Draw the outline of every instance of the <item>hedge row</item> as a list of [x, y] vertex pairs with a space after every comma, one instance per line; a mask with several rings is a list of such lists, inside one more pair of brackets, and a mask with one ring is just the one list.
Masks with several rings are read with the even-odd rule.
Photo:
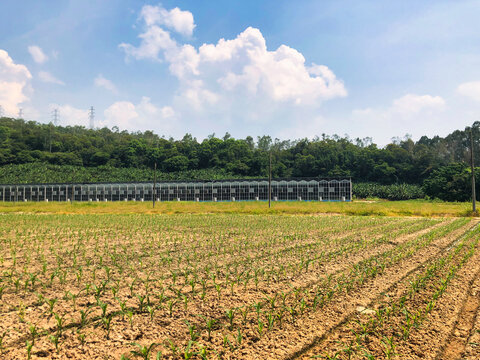
[[353, 195], [357, 198], [378, 198], [390, 200], [407, 200], [424, 198], [425, 194], [421, 186], [410, 184], [401, 184], [383, 185], [375, 183], [357, 183], [353, 182]]

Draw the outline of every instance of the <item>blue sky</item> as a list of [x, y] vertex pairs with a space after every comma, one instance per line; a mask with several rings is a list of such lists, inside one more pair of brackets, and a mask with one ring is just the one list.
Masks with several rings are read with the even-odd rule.
[[416, 141], [421, 135], [445, 135], [480, 119], [480, 1], [309, 1], [137, 1], [129, 0], [21, 1], [3, 0], [0, 4], [0, 105], [6, 115], [16, 116], [21, 108], [26, 119], [47, 122], [51, 121], [53, 108], [58, 108], [62, 125], [88, 125], [87, 109], [94, 105], [96, 126], [118, 127], [132, 131], [150, 129], [162, 135], [179, 138], [188, 132], [201, 139], [213, 133], [220, 137], [227, 131], [235, 137], [269, 135], [283, 139], [338, 134], [357, 138], [372, 137], [377, 144], [384, 145], [392, 138], [411, 134]]

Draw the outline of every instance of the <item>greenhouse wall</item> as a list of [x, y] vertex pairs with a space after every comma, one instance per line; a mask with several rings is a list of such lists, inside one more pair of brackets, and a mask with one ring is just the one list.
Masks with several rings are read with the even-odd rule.
[[[0, 201], [122, 201], [152, 201], [155, 192], [157, 201], [268, 201], [268, 180], [261, 179], [259, 180], [237, 180], [178, 182], [158, 182], [154, 193], [154, 182], [124, 183], [68, 184], [54, 184], [0, 185]], [[276, 179], [271, 181], [271, 201], [352, 201], [352, 183], [350, 179]]]

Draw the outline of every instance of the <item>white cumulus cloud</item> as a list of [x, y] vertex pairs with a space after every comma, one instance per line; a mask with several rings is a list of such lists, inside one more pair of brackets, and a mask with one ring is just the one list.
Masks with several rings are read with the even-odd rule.
[[190, 11], [183, 11], [176, 7], [170, 10], [166, 10], [161, 6], [155, 6], [147, 5], [142, 8], [140, 16], [145, 22], [147, 26], [159, 25], [164, 26], [181, 34], [191, 36], [196, 25], [195, 26], [193, 15]]
[[360, 129], [356, 135], [360, 137], [374, 137], [382, 144], [386, 144], [388, 141], [384, 134], [390, 134], [389, 136], [397, 136], [407, 134], [413, 134], [417, 136], [428, 134], [432, 134], [432, 130], [437, 128], [439, 123], [447, 107], [444, 99], [440, 96], [411, 94], [406, 94], [398, 98], [394, 99], [390, 105], [386, 107], [369, 107], [362, 109], [356, 109], [352, 111], [351, 116], [349, 120], [353, 127], [357, 127]]
[[104, 120], [100, 122], [100, 126], [112, 127], [117, 126], [121, 129], [136, 131], [141, 130], [151, 129], [154, 127], [164, 130], [170, 130], [172, 127], [172, 123], [162, 121], [168, 119], [175, 119], [176, 114], [173, 108], [169, 106], [165, 106], [160, 108], [154, 105], [149, 97], [144, 96], [138, 104], [135, 104], [129, 101], [119, 101], [114, 103], [104, 111]]
[[161, 108], [161, 116], [165, 119], [171, 118], [175, 116], [175, 112], [173, 108], [169, 106], [165, 106]]
[[5, 50], [0, 49], [0, 104], [4, 110], [4, 114], [8, 116], [16, 116], [19, 107], [18, 105], [28, 100], [26, 93], [28, 91], [29, 83], [32, 76], [27, 67], [20, 64], [16, 64]]
[[[61, 105], [57, 104], [50, 104], [49, 107], [51, 115], [55, 109], [57, 110], [58, 120], [58, 125], [63, 126], [73, 126], [78, 125], [87, 127], [89, 124], [88, 109], [80, 109], [68, 104]], [[53, 122], [53, 115], [52, 120]]]
[[99, 74], [94, 80], [94, 84], [95, 86], [104, 88], [110, 91], [115, 94], [119, 93], [116, 87], [113, 83], [113, 82], [107, 79], [101, 74]]
[[[138, 46], [123, 43], [118, 46], [125, 51], [127, 58], [148, 59], [167, 62], [171, 73], [181, 80], [177, 98], [182, 98], [198, 109], [209, 105], [226, 104], [230, 107], [242, 107], [234, 102], [236, 98], [258, 99], [259, 97], [279, 103], [287, 103], [297, 105], [314, 105], [326, 100], [348, 95], [343, 83], [326, 65], [307, 64], [303, 55], [297, 50], [283, 44], [275, 50], [268, 50], [265, 39], [259, 29], [249, 27], [235, 38], [230, 40], [221, 39], [215, 44], [204, 44], [197, 49], [192, 45], [178, 43], [166, 28], [179, 29], [167, 24], [166, 18], [172, 17], [175, 9], [168, 11], [160, 7], [144, 6], [141, 13], [144, 24], [144, 31], [139, 35], [140, 41]], [[192, 15], [189, 29], [193, 30], [194, 24]]]
[[64, 85], [66, 84], [62, 81], [58, 79], [50, 73], [45, 71], [40, 71], [38, 74], [39, 79], [44, 82], [49, 83], [51, 83], [60, 85]]
[[419, 113], [420, 111], [430, 109], [437, 110], [441, 110], [445, 107], [445, 102], [443, 98], [439, 96], [423, 95], [407, 94], [393, 101], [392, 110], [395, 111], [406, 114], [410, 113], [411, 114]]
[[132, 120], [137, 119], [139, 116], [133, 103], [126, 101], [120, 101], [113, 104], [104, 111], [105, 123], [102, 125], [112, 127], [117, 126], [123, 129], [132, 129]]
[[48, 59], [48, 57], [39, 46], [33, 45], [28, 47], [28, 50], [30, 54], [35, 62], [41, 64], [47, 61]]
[[474, 100], [480, 102], [480, 81], [471, 81], [473, 82], [468, 82], [460, 84], [457, 88], [457, 92], [462, 95], [469, 98]]

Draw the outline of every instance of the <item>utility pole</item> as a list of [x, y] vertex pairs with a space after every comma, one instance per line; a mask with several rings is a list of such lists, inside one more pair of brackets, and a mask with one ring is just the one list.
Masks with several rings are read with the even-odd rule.
[[271, 192], [272, 188], [271, 187], [272, 173], [271, 169], [272, 165], [272, 154], [270, 149], [269, 158], [269, 171], [268, 188], [268, 199], [269, 209], [271, 206]]
[[471, 150], [471, 162], [472, 182], [472, 207], [473, 213], [476, 213], [476, 197], [475, 182], [475, 178], [474, 159], [474, 151], [473, 132], [471, 128], [470, 130]]
[[95, 116], [94, 108], [92, 105], [89, 110], [89, 125], [90, 129], [94, 129], [94, 114]]
[[154, 167], [154, 178], [153, 195], [153, 208], [155, 208], [156, 194], [156, 175], [157, 167], [157, 163], [155, 160]]

